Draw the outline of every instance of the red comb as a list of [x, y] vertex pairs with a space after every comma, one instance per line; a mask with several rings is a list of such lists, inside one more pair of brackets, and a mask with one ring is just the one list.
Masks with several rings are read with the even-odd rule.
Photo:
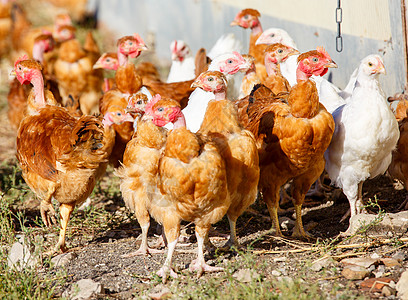
[[135, 33], [133, 36], [138, 43], [141, 44], [145, 45], [144, 41], [143, 40], [140, 36], [139, 34]]
[[174, 47], [173, 52], [176, 52], [177, 50], [177, 40], [175, 40], [174, 43]]
[[145, 107], [145, 112], [148, 114], [152, 114], [153, 110], [152, 109], [155, 104], [160, 100], [161, 100], [161, 95], [159, 94], [157, 94], [153, 96], [150, 100], [151, 101], [148, 101]]
[[27, 60], [30, 58], [26, 55], [27, 54], [23, 55], [16, 60], [14, 66], [14, 67], [18, 66], [16, 65], [22, 61]]
[[245, 60], [241, 54], [236, 51], [231, 52], [237, 57], [240, 61], [245, 62]]
[[331, 60], [331, 58], [327, 51], [323, 48], [323, 47], [319, 46], [315, 49], [320, 53], [326, 58], [330, 60]]

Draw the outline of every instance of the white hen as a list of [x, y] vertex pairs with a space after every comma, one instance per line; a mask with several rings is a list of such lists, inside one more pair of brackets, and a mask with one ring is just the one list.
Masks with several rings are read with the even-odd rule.
[[[227, 53], [220, 55], [213, 60], [207, 70], [214, 71], [219, 71], [227, 77], [228, 83], [228, 89], [227, 93], [231, 95], [231, 99], [237, 99], [239, 92], [239, 88], [234, 87], [233, 80], [233, 76], [239, 71], [248, 69], [250, 66], [248, 62], [237, 52]], [[183, 109], [183, 113], [185, 116], [187, 128], [192, 132], [196, 132], [199, 130], [205, 114], [208, 103], [210, 100], [214, 99], [214, 93], [206, 92], [197, 87], [189, 97], [188, 105]]]
[[[336, 127], [331, 143], [325, 153], [326, 169], [332, 182], [337, 186], [342, 188], [350, 203], [351, 217], [362, 212], [362, 185], [365, 180], [384, 173], [391, 161], [391, 152], [395, 147], [399, 137], [399, 131], [397, 122], [389, 106], [379, 83], [378, 78], [380, 73], [386, 73], [381, 57], [377, 55], [370, 55], [363, 59], [358, 70], [355, 85], [350, 98], [345, 105], [341, 106], [333, 112]], [[345, 234], [351, 234], [350, 225]]]
[[171, 66], [167, 80], [168, 83], [174, 82], [191, 80], [195, 78], [195, 61], [190, 48], [183, 40], [175, 40], [170, 44], [170, 48], [172, 55], [172, 62]]
[[[192, 54], [190, 48], [185, 41], [181, 40], [175, 40], [170, 44], [170, 49], [172, 53], [172, 62], [167, 80], [167, 82], [172, 82], [185, 81], [190, 80], [195, 78], [195, 59]], [[235, 51], [241, 53], [243, 48], [242, 42], [236, 38], [233, 33], [229, 33], [221, 36], [216, 42], [207, 55], [211, 60], [220, 55], [225, 53], [229, 53]]]

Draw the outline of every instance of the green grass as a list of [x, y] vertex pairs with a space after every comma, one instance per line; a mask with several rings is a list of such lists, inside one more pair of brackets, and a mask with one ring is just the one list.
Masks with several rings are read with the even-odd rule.
[[[195, 274], [188, 271], [183, 271], [183, 275], [176, 279], [170, 279], [166, 286], [170, 289], [169, 299], [176, 299], [194, 300], [205, 299], [224, 299], [228, 300], [249, 299], [264, 299], [299, 300], [314, 299], [318, 300], [329, 299], [366, 299], [362, 296], [357, 296], [356, 292], [343, 287], [335, 283], [330, 292], [323, 292], [318, 283], [311, 283], [306, 274], [306, 270], [312, 261], [299, 261], [298, 266], [298, 271], [285, 277], [277, 278], [269, 274], [269, 267], [267, 261], [260, 258], [250, 252], [239, 252], [238, 256], [234, 258], [226, 260], [221, 264], [225, 268], [225, 272], [219, 272], [215, 277], [205, 273], [202, 278], [196, 278]], [[155, 287], [161, 283], [161, 278], [154, 274], [152, 276], [151, 287], [141, 295], [133, 295], [136, 297], [145, 297], [156, 291]], [[241, 282], [234, 275], [241, 269], [251, 270], [252, 275], [249, 282]]]

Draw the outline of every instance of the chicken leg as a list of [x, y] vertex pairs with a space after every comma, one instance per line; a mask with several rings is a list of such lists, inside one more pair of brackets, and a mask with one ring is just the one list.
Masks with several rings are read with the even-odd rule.
[[[346, 215], [350, 214], [350, 219], [357, 214], [361, 213], [363, 209], [362, 200], [362, 190], [363, 182], [359, 182], [357, 186], [355, 185], [351, 185], [349, 186], [343, 185], [343, 192], [346, 196], [348, 200], [350, 205], [350, 209], [346, 212], [345, 216], [343, 216], [341, 220], [343, 220], [348, 216]], [[352, 233], [351, 225], [350, 223], [348, 229], [341, 235], [351, 235]]]
[[166, 283], [168, 275], [173, 278], [177, 278], [177, 275], [171, 267], [172, 263], [172, 257], [176, 247], [180, 233], [180, 220], [173, 216], [167, 215], [164, 221], [163, 225], [166, 237], [168, 241], [168, 249], [167, 256], [163, 265], [156, 273], [156, 274], [162, 278], [162, 283]]
[[139, 249], [130, 253], [124, 255], [121, 257], [127, 258], [136, 256], [141, 255], [145, 255], [157, 253], [162, 253], [162, 251], [155, 249], [153, 249], [148, 246], [147, 239], [148, 232], [150, 225], [150, 216], [148, 212], [145, 208], [145, 205], [139, 205], [134, 208], [135, 214], [140, 226], [142, 231], [141, 236], [142, 236], [142, 240]]
[[75, 207], [75, 204], [70, 204], [62, 203], [60, 206], [61, 226], [59, 238], [59, 240], [56, 246], [56, 251], [60, 250], [63, 253], [67, 251], [66, 244], [65, 245], [66, 232], [69, 220], [72, 213]]
[[280, 229], [279, 218], [278, 220], [279, 201], [279, 197], [280, 189], [277, 185], [272, 187], [266, 188], [263, 189], [264, 200], [267, 206], [272, 222], [272, 227], [275, 231], [275, 235], [280, 237], [284, 237]]
[[[196, 231], [195, 231], [197, 239], [198, 246], [197, 251], [197, 259], [191, 262], [189, 269], [191, 271], [197, 271], [197, 277], [199, 277], [205, 272], [217, 272], [225, 270], [221, 267], [213, 267], [206, 264], [204, 257], [204, 245], [205, 237], [207, 236], [210, 229], [210, 226], [200, 226], [196, 225]], [[232, 236], [232, 231], [231, 234]]]

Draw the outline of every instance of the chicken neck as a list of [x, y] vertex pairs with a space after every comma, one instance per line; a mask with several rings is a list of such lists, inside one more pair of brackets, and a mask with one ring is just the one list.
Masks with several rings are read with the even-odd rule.
[[184, 115], [180, 112], [179, 116], [177, 118], [173, 123], [174, 129], [183, 128], [187, 127], [186, 126], [186, 121]]
[[117, 54], [118, 58], [119, 66], [123, 66], [127, 64], [128, 60], [128, 56], [122, 53], [118, 50]]
[[44, 93], [44, 82], [41, 70], [35, 69], [32, 76], [31, 83], [33, 85], [33, 89], [35, 98], [34, 97], [35, 106], [37, 107], [41, 107], [46, 105], [46, 103]]
[[276, 76], [278, 73], [278, 67], [277, 63], [270, 61], [272, 60], [267, 60], [266, 56], [265, 59], [265, 65], [266, 71], [269, 77], [270, 76]]
[[36, 42], [33, 47], [33, 51], [32, 56], [33, 54], [33, 59], [34, 59], [39, 62], [42, 63], [44, 62], [44, 53], [46, 49], [46, 45], [42, 42]]
[[259, 20], [255, 20], [257, 21], [254, 21], [254, 25], [251, 28], [251, 35], [260, 35], [263, 31], [263, 29]]

